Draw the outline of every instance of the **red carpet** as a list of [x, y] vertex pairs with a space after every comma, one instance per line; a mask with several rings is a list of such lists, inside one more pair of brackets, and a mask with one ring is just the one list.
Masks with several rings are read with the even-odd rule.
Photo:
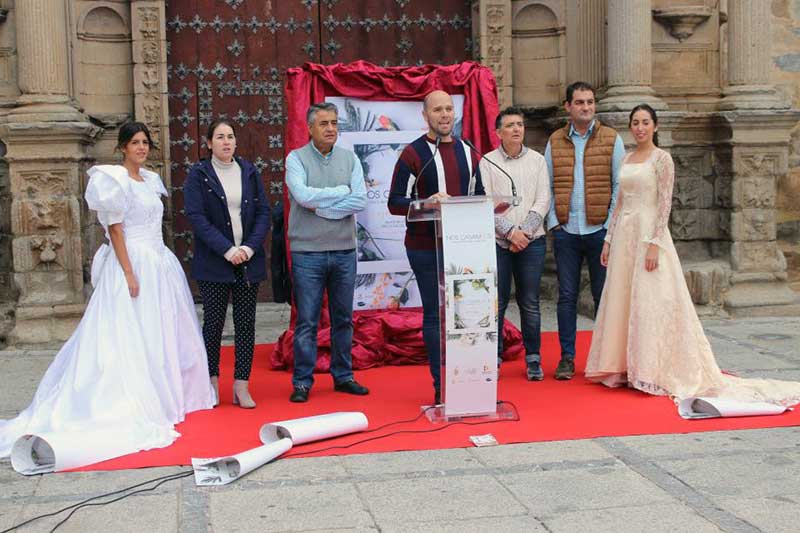
[[[525, 379], [523, 358], [505, 363], [501, 371], [498, 398], [516, 404], [521, 420], [480, 424], [475, 426], [455, 425], [432, 433], [400, 434], [342, 449], [302, 455], [309, 456], [470, 447], [469, 435], [492, 433], [500, 444], [527, 442], [580, 439], [597, 437], [676, 433], [792, 426], [800, 425], [800, 410], [776, 416], [686, 421], [680, 418], [672, 400], [627, 389], [612, 389], [586, 382], [580, 375], [568, 382], [555, 381], [552, 377], [558, 357], [558, 342], [556, 333], [543, 333], [544, 381], [532, 383]], [[367, 415], [371, 429], [395, 421], [412, 419], [420, 414], [420, 405], [432, 401], [431, 377], [426, 366], [386, 366], [356, 373], [357, 380], [372, 389], [370, 396], [360, 397], [334, 392], [330, 375], [318, 373], [308, 404], [293, 404], [287, 401], [291, 391], [290, 373], [267, 370], [273, 345], [260, 345], [257, 350], [250, 389], [259, 406], [253, 410], [245, 410], [231, 405], [232, 349], [224, 350], [221, 387], [222, 405], [213, 410], [190, 414], [185, 422], [177, 427], [182, 436], [171, 447], [134, 454], [90, 466], [82, 470], [107, 470], [190, 464], [190, 457], [213, 457], [237, 453], [260, 445], [257, 432], [263, 423], [337, 411], [362, 411]], [[296, 447], [289, 454], [296, 454], [349, 443], [399, 430], [425, 430], [441, 428], [423, 419], [411, 424], [400, 424], [369, 435], [357, 434]], [[583, 368], [591, 337], [591, 332], [579, 332], [577, 369]]]

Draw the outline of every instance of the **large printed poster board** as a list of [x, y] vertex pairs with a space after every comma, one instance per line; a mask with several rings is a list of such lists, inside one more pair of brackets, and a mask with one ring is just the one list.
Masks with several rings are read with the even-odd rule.
[[[361, 161], [367, 188], [367, 207], [357, 215], [358, 260], [354, 310], [389, 309], [421, 306], [418, 288], [407, 259], [404, 243], [405, 218], [389, 214], [387, 203], [395, 164], [405, 146], [428, 130], [422, 115], [422, 102], [368, 101], [343, 97], [327, 97], [326, 101], [337, 105], [339, 112], [339, 138], [337, 145], [355, 152]], [[460, 136], [464, 99], [463, 95], [452, 95], [456, 113], [455, 134]]]

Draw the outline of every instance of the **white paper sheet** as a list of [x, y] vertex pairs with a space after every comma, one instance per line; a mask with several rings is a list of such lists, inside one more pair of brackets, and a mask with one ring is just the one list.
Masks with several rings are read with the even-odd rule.
[[285, 438], [291, 439], [294, 445], [335, 437], [365, 430], [368, 426], [367, 416], [360, 412], [338, 412], [328, 414], [270, 423], [263, 425], [260, 431], [260, 440], [265, 444]]
[[232, 456], [213, 458], [192, 458], [196, 486], [204, 486], [225, 485], [234, 481], [285, 453], [292, 447], [291, 439], [285, 438]]
[[792, 409], [764, 402], [745, 402], [724, 398], [698, 397], [690, 397], [679, 402], [678, 409], [680, 416], [685, 419], [700, 419], [726, 417], [760, 416], [781, 414]]

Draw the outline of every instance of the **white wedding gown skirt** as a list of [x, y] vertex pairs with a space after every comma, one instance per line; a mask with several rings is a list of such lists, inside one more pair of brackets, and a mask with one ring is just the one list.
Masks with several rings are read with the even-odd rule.
[[148, 172], [144, 183], [135, 182], [126, 176], [113, 175], [120, 167], [93, 167], [87, 197], [88, 203], [104, 224], [122, 216], [126, 246], [140, 289], [138, 297], [132, 299], [121, 267], [113, 250], [106, 244], [96, 254], [92, 267], [94, 291], [80, 323], [44, 375], [31, 404], [14, 419], [0, 422], [0, 457], [11, 456], [16, 470], [29, 473], [75, 468], [137, 451], [168, 446], [180, 435], [173, 428], [190, 412], [213, 407], [205, 349], [191, 294], [179, 261], [164, 244], [161, 231], [163, 206], [158, 195], [166, 193], [157, 175]]

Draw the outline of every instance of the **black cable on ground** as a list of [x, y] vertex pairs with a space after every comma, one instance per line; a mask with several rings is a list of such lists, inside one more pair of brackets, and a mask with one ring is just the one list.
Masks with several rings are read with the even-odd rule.
[[[193, 470], [190, 470], [167, 475], [141, 482], [135, 485], [93, 497], [52, 512], [34, 517], [0, 532], [1, 533], [8, 533], [41, 519], [54, 516], [66, 511], [71, 512], [51, 529], [51, 533], [55, 531], [65, 523], [79, 510], [86, 507], [103, 506], [116, 502], [133, 495], [153, 491], [165, 483], [193, 475]], [[348, 449], [363, 443], [374, 441], [402, 434], [414, 434], [435, 433], [457, 425], [479, 425], [503, 422], [512, 422], [520, 420], [519, 411], [515, 404], [509, 401], [498, 401], [497, 405], [508, 404], [513, 408], [515, 414], [513, 418], [484, 421], [473, 421], [463, 420], [447, 423], [435, 428], [416, 430], [401, 430], [360, 440], [346, 445], [333, 446], [313, 450], [303, 451], [281, 456], [281, 458], [290, 458], [338, 449]], [[421, 419], [428, 410], [436, 407], [432, 406], [427, 408], [414, 418], [387, 423], [376, 428], [361, 432], [363, 434], [374, 433], [391, 426], [400, 424], [413, 423]], [[109, 501], [100, 502], [94, 501], [120, 494], [122, 495]], [[127, 492], [151, 483], [157, 483], [153, 487]]]
[[[141, 482], [135, 485], [114, 491], [109, 493], [105, 493], [82, 501], [63, 508], [57, 511], [37, 516], [15, 525], [10, 528], [0, 531], [0, 533], [8, 533], [18, 529], [40, 519], [55, 516], [68, 510], [78, 508], [96, 500], [112, 496], [129, 491], [154, 482], [161, 482], [158, 486], [162, 483], [176, 479], [187, 477], [193, 474], [193, 471], [182, 471], [184, 472], [175, 473]], [[122, 497], [128, 497], [131, 494], [127, 494]], [[61, 526], [63, 522], [57, 525], [56, 527]], [[103, 504], [112, 502], [104, 502]]]

